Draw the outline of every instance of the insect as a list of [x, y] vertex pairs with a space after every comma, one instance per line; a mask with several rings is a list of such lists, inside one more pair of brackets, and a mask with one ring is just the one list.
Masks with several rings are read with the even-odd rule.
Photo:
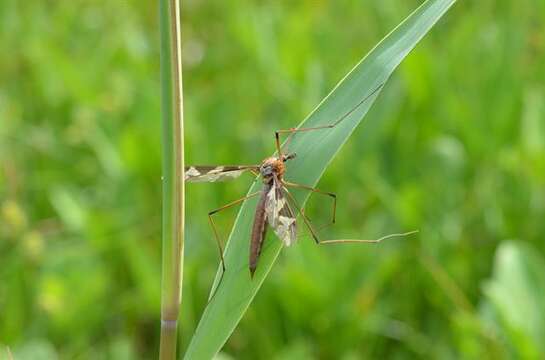
[[[256, 179], [260, 177], [263, 183], [262, 189], [209, 212], [208, 217], [216, 239], [220, 255], [222, 268], [222, 275], [226, 271], [222, 244], [213, 218], [214, 214], [237, 205], [250, 198], [259, 196], [255, 212], [250, 240], [249, 257], [249, 270], [252, 278], [255, 273], [268, 226], [272, 228], [279, 239], [287, 246], [293, 245], [297, 237], [297, 214], [299, 214], [314, 240], [318, 244], [347, 243], [377, 243], [387, 238], [408, 235], [417, 231], [400, 234], [391, 234], [378, 239], [370, 240], [349, 239], [327, 240], [319, 240], [318, 236], [304, 210], [297, 203], [289, 188], [297, 188], [306, 190], [332, 198], [333, 204], [333, 212], [332, 223], [335, 223], [336, 203], [336, 195], [330, 192], [326, 192], [310, 186], [290, 182], [284, 179], [287, 162], [296, 157], [296, 153], [288, 153], [282, 150], [288, 147], [293, 135], [300, 132], [323, 130], [334, 128], [352, 113], [384, 85], [381, 84], [354, 107], [334, 122], [328, 125], [305, 128], [295, 128], [275, 131], [276, 155], [265, 159], [258, 165], [226, 166], [189, 166], [185, 168], [185, 181], [190, 182], [216, 182], [234, 179], [245, 173], [252, 173]], [[285, 144], [281, 147], [280, 136], [288, 134]]]

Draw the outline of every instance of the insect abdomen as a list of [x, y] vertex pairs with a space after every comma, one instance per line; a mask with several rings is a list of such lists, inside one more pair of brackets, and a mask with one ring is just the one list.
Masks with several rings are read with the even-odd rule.
[[250, 245], [249, 266], [250, 273], [252, 277], [255, 272], [257, 265], [258, 260], [261, 252], [263, 242], [265, 235], [267, 223], [266, 216], [265, 207], [266, 197], [272, 186], [269, 184], [265, 184], [256, 207]]

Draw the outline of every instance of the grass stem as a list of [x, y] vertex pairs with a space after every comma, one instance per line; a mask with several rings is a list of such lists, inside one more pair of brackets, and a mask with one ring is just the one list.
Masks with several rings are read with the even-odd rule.
[[162, 260], [161, 318], [160, 359], [176, 359], [177, 327], [182, 295], [184, 230], [185, 226], [184, 199], [184, 178], [183, 115], [181, 41], [180, 0], [160, 0], [161, 73], [162, 131], [163, 153], [163, 202], [162, 241], [163, 245]]

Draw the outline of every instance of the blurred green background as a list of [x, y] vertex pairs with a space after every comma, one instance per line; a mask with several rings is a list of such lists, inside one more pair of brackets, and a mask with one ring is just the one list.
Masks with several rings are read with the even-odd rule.
[[[374, 237], [393, 232], [420, 229], [419, 235], [368, 247], [354, 246], [316, 247], [308, 237], [283, 253], [257, 297], [221, 353], [223, 359], [500, 358], [539, 358], [545, 355], [545, 13], [544, 0], [484, 0], [458, 2], [398, 69], [364, 122], [327, 171], [319, 187], [339, 194], [338, 225], [324, 230], [324, 237]], [[0, 359], [7, 344], [17, 359], [143, 359], [157, 356], [160, 307], [160, 233], [161, 187], [160, 100], [157, 2], [96, 1], [0, 1]], [[183, 2], [184, 74], [187, 164], [254, 164], [273, 152], [273, 131], [298, 124], [369, 49], [421, 3], [415, 0], [265, 1], [217, 1], [187, 0]], [[206, 213], [245, 194], [251, 180], [249, 176], [232, 183], [187, 185], [187, 235], [180, 350], [185, 349], [202, 312], [219, 259]], [[314, 197], [308, 210], [318, 224], [327, 222], [329, 208]], [[236, 210], [219, 217], [226, 237]]]

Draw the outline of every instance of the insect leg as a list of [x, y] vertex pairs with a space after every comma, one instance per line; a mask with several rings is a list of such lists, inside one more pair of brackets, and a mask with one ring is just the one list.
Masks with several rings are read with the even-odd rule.
[[293, 204], [302, 217], [305, 224], [309, 230], [314, 240], [318, 245], [320, 242], [317, 235], [308, 218], [304, 213], [301, 208], [298, 204], [296, 200], [290, 192], [285, 188], [285, 193], [286, 193]]
[[208, 214], [209, 221], [213, 230], [213, 231], [218, 248], [222, 267], [222, 272], [220, 278], [216, 287], [212, 295], [209, 299], [209, 301], [212, 299], [220, 285], [223, 278], [223, 275], [226, 269], [223, 254], [223, 248], [221, 239], [218, 232], [212, 216], [223, 210], [227, 209], [241, 203], [246, 200], [260, 194], [260, 192], [255, 192], [242, 198], [229, 203], [217, 209], [210, 211]]
[[260, 173], [258, 169], [260, 167], [255, 168], [257, 169], [250, 169], [250, 171], [255, 177], [254, 181], [257, 180], [258, 176], [259, 178]]
[[[289, 187], [305, 189], [310, 191], [314, 193], [325, 195], [331, 197], [333, 200], [332, 222], [332, 224], [334, 224], [336, 219], [336, 207], [337, 199], [336, 194], [328, 192], [315, 188], [306, 185], [288, 182], [287, 181], [283, 181], [284, 185]], [[304, 213], [304, 208], [300, 210]]]
[[328, 240], [324, 240], [319, 242], [320, 245], [324, 244], [324, 245], [328, 244], [343, 243], [378, 243], [389, 238], [400, 237], [402, 237], [414, 234], [420, 232], [417, 230], [412, 231], [403, 233], [396, 233], [387, 235], [377, 239], [344, 239]]
[[411, 235], [419, 232], [418, 230], [402, 233], [396, 233], [387, 235], [377, 239], [346, 239], [324, 240], [319, 240], [317, 236], [316, 232], [313, 228], [308, 218], [301, 209], [294, 198], [289, 191], [286, 190], [286, 192], [290, 198], [301, 215], [313, 238], [318, 245], [334, 244], [339, 243], [378, 243], [389, 238], [400, 237]]
[[288, 146], [294, 134], [298, 132], [304, 132], [316, 130], [333, 128], [340, 123], [349, 116], [367, 100], [376, 93], [383, 87], [384, 83], [382, 83], [374, 89], [370, 94], [366, 96], [350, 110], [343, 115], [331, 124], [305, 128], [295, 128], [279, 130], [275, 131], [275, 138], [277, 151], [279, 158], [283, 155], [282, 151], [280, 144], [280, 134], [289, 134], [284, 147]]

